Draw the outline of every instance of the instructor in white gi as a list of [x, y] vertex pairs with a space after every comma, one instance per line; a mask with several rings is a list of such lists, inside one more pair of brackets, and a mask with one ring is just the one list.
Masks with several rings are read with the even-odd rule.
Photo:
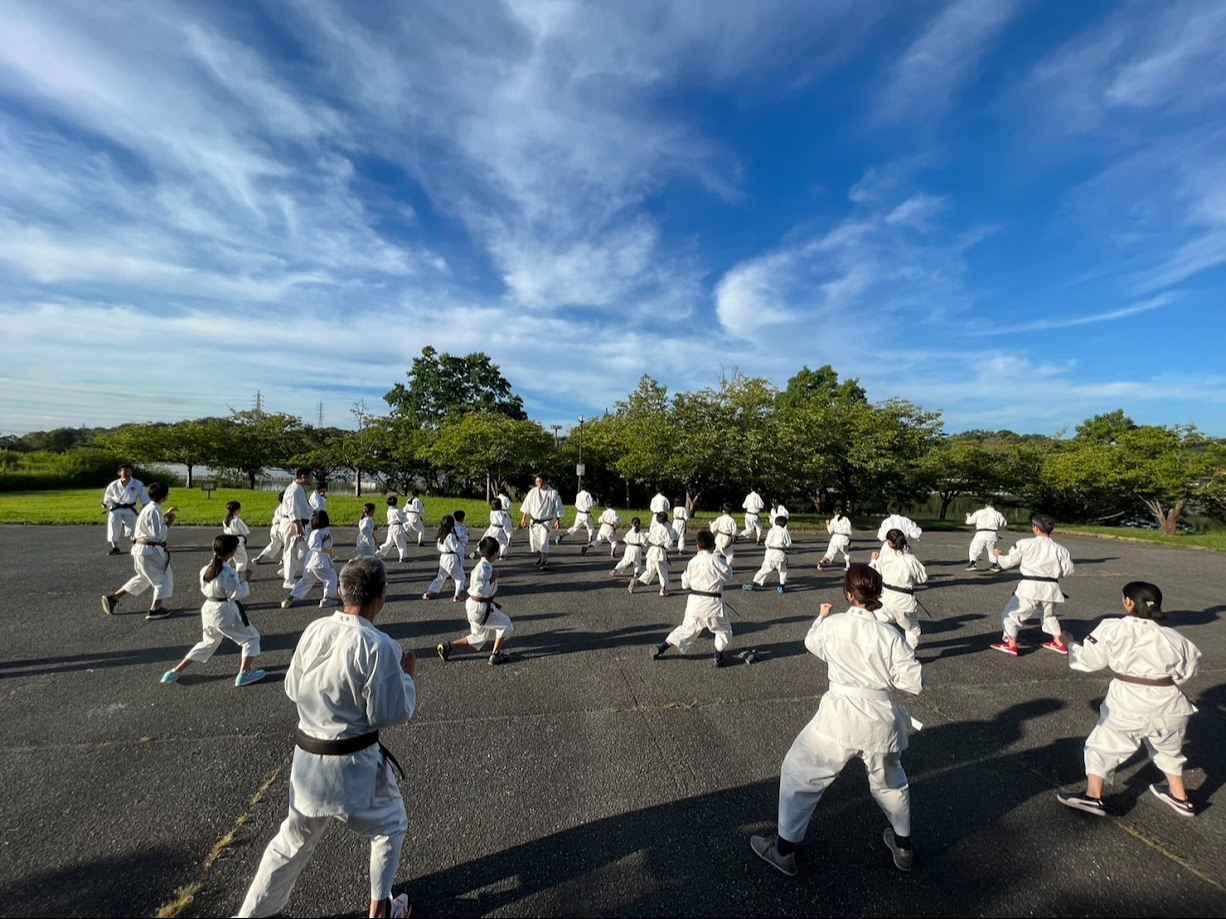
[[521, 505], [521, 526], [529, 529], [530, 550], [538, 555], [535, 567], [543, 569], [547, 567], [547, 557], [550, 547], [550, 533], [559, 515], [560, 499], [555, 491], [542, 476], [536, 476], [533, 488], [526, 495]]
[[745, 513], [744, 518], [745, 527], [739, 535], [743, 538], [753, 538], [756, 544], [761, 541], [763, 533], [758, 516], [765, 510], [765, 502], [755, 490], [751, 490], [744, 500], [742, 507]]
[[301, 637], [285, 677], [285, 694], [297, 705], [299, 718], [290, 782], [288, 815], [266, 849], [238, 916], [271, 916], [284, 911], [295, 883], [333, 820], [371, 840], [370, 916], [405, 916], [409, 907], [405, 894], [392, 900], [392, 890], [409, 821], [397, 781], [398, 768], [379, 740], [379, 732], [412, 718], [416, 706], [415, 658], [373, 624], [384, 605], [386, 574], [382, 561], [362, 558], [347, 562], [340, 576], [343, 610], [310, 623]]
[[282, 567], [283, 585], [284, 589], [292, 589], [302, 574], [306, 555], [306, 537], [313, 512], [305, 488], [310, 483], [311, 474], [309, 469], [299, 467], [296, 471], [295, 481], [283, 492], [281, 504], [283, 551]]
[[118, 470], [118, 479], [110, 483], [103, 492], [102, 504], [107, 512], [107, 540], [110, 546], [109, 554], [116, 555], [121, 553], [118, 543], [121, 538], [132, 538], [140, 505], [149, 503], [144, 484], [132, 477], [132, 466], [123, 463]]
[[975, 527], [975, 532], [969, 548], [969, 563], [966, 570], [976, 570], [980, 554], [986, 554], [991, 571], [999, 571], [1000, 567], [994, 553], [998, 540], [998, 532], [1007, 528], [1007, 520], [989, 501], [981, 508], [967, 515], [964, 522]]

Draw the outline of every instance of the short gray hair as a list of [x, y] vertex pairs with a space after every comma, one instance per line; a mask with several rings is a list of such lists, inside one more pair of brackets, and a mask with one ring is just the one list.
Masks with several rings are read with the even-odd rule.
[[354, 558], [345, 564], [340, 574], [340, 593], [343, 604], [347, 608], [353, 607], [364, 609], [376, 600], [384, 596], [387, 581], [385, 567], [382, 561], [376, 558]]

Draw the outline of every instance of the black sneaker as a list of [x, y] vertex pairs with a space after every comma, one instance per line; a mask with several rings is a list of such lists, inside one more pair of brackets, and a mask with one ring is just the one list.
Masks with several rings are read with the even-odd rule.
[[1100, 798], [1095, 798], [1083, 793], [1071, 793], [1057, 792], [1056, 797], [1059, 803], [1067, 807], [1097, 816], [1102, 817], [1107, 815], [1104, 804]]
[[436, 645], [435, 651], [440, 659], [445, 662], [449, 659], [451, 648], [450, 642], [443, 642]]
[[108, 551], [107, 555], [111, 556], [118, 555], [122, 554], [120, 549], [117, 547], [112, 545]]
[[144, 618], [149, 621], [168, 619], [173, 615], [173, 611], [163, 608], [150, 610]]
[[488, 659], [489, 665], [494, 666], [507, 662], [507, 657], [506, 652], [497, 652], [491, 653]]
[[668, 650], [670, 646], [667, 642], [663, 642], [652, 650], [651, 657], [654, 661], [660, 659]]
[[900, 846], [892, 828], [887, 826], [883, 833], [883, 841], [891, 853], [894, 865], [899, 871], [908, 872], [912, 870], [914, 862], [914, 854], [910, 846], [904, 848]]
[[970, 571], [977, 570], [977, 562], [972, 562], [967, 565], [965, 570]]
[[1151, 793], [1181, 816], [1190, 817], [1195, 816], [1195, 810], [1190, 800], [1176, 798], [1171, 794], [1168, 783], [1161, 783], [1148, 786]]
[[116, 601], [111, 595], [101, 595], [101, 604], [105, 615], [112, 615], [115, 608]]
[[713, 658], [713, 666], [718, 669], [726, 666], [729, 662], [726, 658], [723, 652], [715, 651]]
[[580, 554], [585, 556], [591, 547], [590, 545], [585, 545], [581, 547]]
[[989, 572], [1001, 572], [1002, 570], [1001, 566], [997, 564], [992, 564], [989, 569]]

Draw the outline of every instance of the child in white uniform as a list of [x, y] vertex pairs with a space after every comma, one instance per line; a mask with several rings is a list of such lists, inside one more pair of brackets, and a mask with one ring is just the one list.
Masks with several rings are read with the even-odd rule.
[[598, 545], [602, 540], [610, 544], [610, 559], [615, 556], [617, 544], [616, 528], [620, 525], [620, 517], [613, 508], [609, 506], [602, 514], [599, 519], [599, 529], [593, 545]]
[[881, 574], [883, 582], [882, 607], [875, 612], [877, 620], [895, 625], [901, 630], [908, 645], [912, 650], [916, 649], [921, 633], [918, 616], [919, 606], [914, 594], [915, 586], [927, 583], [928, 576], [925, 568], [913, 554], [909, 552], [906, 537], [900, 530], [892, 529], [886, 533], [886, 546], [878, 552], [873, 553], [871, 567]]
[[1071, 669], [1088, 673], [1110, 668], [1114, 675], [1100, 710], [1098, 723], [1086, 740], [1084, 758], [1088, 786], [1083, 794], [1057, 793], [1060, 803], [1101, 817], [1107, 814], [1102, 801], [1103, 787], [1114, 771], [1143, 745], [1167, 780], [1164, 785], [1150, 784], [1150, 792], [1181, 816], [1195, 816], [1183, 779], [1184, 756], [1182, 749], [1188, 720], [1197, 710], [1179, 688], [1195, 676], [1201, 653], [1194, 644], [1169, 627], [1158, 624], [1164, 617], [1161, 591], [1153, 584], [1137, 581], [1123, 586], [1124, 617], [1104, 619], [1081, 645], [1064, 637]]
[[469, 557], [468, 547], [469, 543], [469, 537], [467, 527], [465, 522], [466, 518], [466, 512], [462, 510], [455, 510], [452, 515], [455, 522], [454, 532], [460, 547], [459, 552], [462, 559]]
[[865, 564], [853, 564], [845, 576], [844, 591], [851, 608], [832, 617], [832, 605], [825, 602], [805, 639], [806, 650], [827, 663], [829, 685], [816, 714], [795, 739], [784, 760], [780, 775], [777, 834], [774, 838], [756, 835], [749, 840], [754, 853], [785, 875], [797, 875], [796, 850], [801, 846], [813, 813], [822, 796], [853, 757], [863, 760], [871, 793], [890, 823], [882, 837], [900, 871], [912, 870], [910, 786], [899, 756], [908, 747], [909, 715], [891, 696], [895, 691], [918, 695], [922, 687], [921, 666], [896, 629], [876, 620], [874, 613], [880, 606], [881, 576]]
[[904, 515], [895, 513], [884, 519], [880, 525], [877, 535], [878, 540], [884, 547], [887, 532], [892, 529], [898, 529], [905, 535], [909, 543], [917, 542], [922, 536], [922, 529], [912, 520]]
[[720, 554], [731, 570], [734, 558], [734, 545], [738, 537], [738, 528], [735, 520], [731, 515], [729, 505], [725, 504], [721, 506], [721, 514], [708, 526], [715, 538], [715, 551]]
[[732, 637], [731, 627], [724, 613], [722, 593], [733, 573], [721, 555], [715, 552], [715, 537], [711, 532], [699, 530], [696, 537], [698, 550], [688, 564], [681, 578], [682, 589], [689, 592], [683, 622], [668, 634], [665, 640], [655, 648], [652, 654], [653, 659], [659, 659], [673, 646], [683, 654], [687, 654], [704, 630], [711, 632], [714, 638], [714, 665], [718, 668], [729, 662], [726, 653]]
[[779, 583], [776, 591], [782, 594], [785, 590], [788, 576], [787, 553], [792, 544], [788, 526], [788, 516], [778, 515], [775, 520], [765, 539], [766, 549], [763, 562], [758, 572], [754, 575], [752, 582], [742, 585], [743, 590], [751, 591], [758, 587], [764, 587], [768, 576], [773, 572], [778, 573]]
[[965, 523], [976, 527], [969, 549], [969, 562], [966, 570], [976, 570], [980, 554], [985, 554], [990, 564], [990, 571], [1000, 571], [994, 552], [999, 538], [999, 531], [1007, 529], [1007, 519], [989, 502], [982, 508], [965, 516]]
[[676, 550], [679, 554], [685, 552], [685, 541], [690, 515], [683, 500], [678, 498], [674, 505], [672, 514], [673, 518], [672, 526]]
[[153, 588], [153, 602], [146, 616], [148, 620], [169, 618], [173, 613], [164, 607], [163, 601], [173, 597], [174, 585], [173, 571], [170, 566], [170, 555], [167, 548], [168, 528], [175, 521], [175, 511], [172, 507], [164, 516], [160, 506], [169, 493], [169, 488], [159, 482], [152, 482], [146, 490], [150, 501], [141, 509], [134, 526], [130, 552], [136, 573], [118, 591], [101, 597], [104, 614], [112, 614], [119, 600], [126, 596], [139, 596], [149, 587]]
[[241, 576], [246, 574], [250, 567], [250, 561], [246, 546], [251, 531], [249, 527], [240, 517], [241, 503], [237, 501], [229, 501], [226, 505], [227, 515], [222, 524], [223, 534], [236, 536], [240, 542], [233, 556], [233, 566], [236, 572]]
[[631, 576], [630, 589], [633, 590], [634, 579], [640, 576], [642, 560], [642, 547], [646, 541], [647, 533], [642, 531], [641, 518], [635, 517], [631, 519], [631, 526], [621, 540], [626, 544], [622, 560], [612, 570], [612, 576], [617, 576], [627, 569], [631, 569]]
[[834, 515], [826, 525], [826, 529], [831, 537], [823, 558], [819, 560], [818, 565], [819, 570], [823, 568], [827, 562], [832, 562], [837, 554], [842, 554], [845, 568], [851, 565], [849, 550], [853, 529], [850, 519], [843, 515], [837, 508]]
[[330, 520], [326, 511], [315, 511], [310, 518], [310, 533], [307, 539], [307, 555], [302, 574], [294, 584], [289, 595], [282, 601], [281, 606], [287, 609], [293, 606], [294, 602], [305, 597], [316, 581], [323, 585], [323, 595], [319, 604], [321, 608], [338, 605], [338, 578], [333, 563], [333, 539], [330, 528]]
[[406, 531], [404, 512], [400, 510], [398, 506], [399, 500], [397, 495], [391, 495], [386, 498], [387, 508], [386, 516], [387, 522], [387, 536], [379, 551], [379, 558], [385, 558], [393, 547], [397, 550], [400, 563], [407, 561], [408, 543]]
[[436, 540], [436, 547], [439, 553], [439, 566], [437, 574], [422, 597], [423, 600], [428, 600], [441, 590], [448, 578], [454, 582], [454, 591], [452, 602], [458, 602], [463, 590], [464, 573], [460, 542], [455, 533], [455, 518], [451, 515], [446, 515], [440, 522]]
[[[654, 579], [658, 579], [660, 584], [659, 596], [667, 596], [669, 575], [668, 553], [673, 544], [673, 535], [668, 523], [668, 512], [662, 511], [656, 514], [656, 518], [648, 531], [646, 543], [648, 547], [646, 557], [646, 567], [637, 581], [647, 587]], [[637, 580], [632, 578], [628, 587], [628, 592], [633, 593]]]
[[586, 544], [581, 549], [581, 554], [585, 554], [592, 545], [594, 532], [591, 512], [595, 504], [592, 494], [585, 490], [580, 490], [576, 496], [574, 504], [576, 515], [572, 525], [564, 534], [560, 533], [556, 542], [560, 542], [563, 535], [574, 535], [581, 529], [585, 529], [587, 534]]
[[199, 577], [200, 589], [205, 599], [201, 609], [203, 632], [201, 640], [191, 648], [177, 666], [162, 675], [160, 682], [167, 685], [177, 682], [180, 674], [193, 663], [206, 663], [221, 645], [223, 638], [228, 638], [241, 647], [240, 669], [234, 684], [240, 687], [263, 680], [267, 674], [254, 666], [260, 654], [260, 634], [250, 623], [241, 602], [250, 592], [248, 583], [230, 563], [241, 544], [238, 535], [222, 534], [213, 539], [213, 556], [209, 564], [202, 568]]
[[1068, 651], [1061, 638], [1062, 630], [1055, 613], [1055, 606], [1065, 601], [1060, 579], [1072, 575], [1074, 568], [1068, 549], [1052, 540], [1051, 535], [1055, 528], [1055, 521], [1047, 515], [1035, 515], [1032, 519], [1033, 538], [1019, 540], [1006, 556], [997, 549], [994, 553], [1002, 568], [1020, 567], [1021, 580], [1002, 614], [1003, 632], [1002, 642], [992, 644], [991, 648], [1016, 657], [1021, 653], [1017, 637], [1023, 624], [1037, 613], [1041, 613], [1043, 630], [1052, 638], [1041, 647], [1065, 655]]
[[435, 651], [445, 663], [456, 649], [469, 648], [479, 652], [492, 636], [494, 642], [488, 664], [495, 665], [505, 662], [507, 657], [503, 649], [506, 639], [513, 631], [512, 622], [495, 599], [497, 592], [497, 576], [493, 561], [500, 551], [501, 544], [496, 537], [484, 536], [478, 544], [477, 550], [480, 560], [471, 573], [466, 604], [466, 614], [469, 624], [469, 632], [460, 638], [438, 644]]
[[425, 533], [424, 516], [424, 505], [419, 496], [414, 494], [405, 506], [402, 520], [406, 539], [415, 539], [419, 548], [423, 543]]
[[513, 523], [510, 515], [502, 505], [500, 499], [496, 498], [490, 501], [489, 525], [482, 538], [493, 538], [499, 543], [499, 559], [506, 556], [509, 546], [509, 536]]
[[375, 538], [376, 522], [375, 517], [376, 507], [374, 503], [366, 502], [363, 506], [363, 513], [357, 524], [357, 534], [355, 546], [355, 557], [364, 558], [374, 558], [379, 556], [379, 548]]
[[744, 500], [742, 507], [745, 513], [744, 517], [745, 527], [739, 535], [744, 538], [753, 538], [756, 544], [762, 540], [762, 531], [759, 520], [759, 516], [765, 509], [765, 502], [755, 490], [751, 490]]

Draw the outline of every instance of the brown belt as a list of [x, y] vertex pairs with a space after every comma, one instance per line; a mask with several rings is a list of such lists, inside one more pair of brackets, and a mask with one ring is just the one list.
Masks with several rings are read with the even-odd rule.
[[1172, 687], [1176, 685], [1172, 677], [1152, 678], [1147, 678], [1129, 675], [1114, 673], [1114, 678], [1123, 682], [1136, 685], [1155, 687]]

